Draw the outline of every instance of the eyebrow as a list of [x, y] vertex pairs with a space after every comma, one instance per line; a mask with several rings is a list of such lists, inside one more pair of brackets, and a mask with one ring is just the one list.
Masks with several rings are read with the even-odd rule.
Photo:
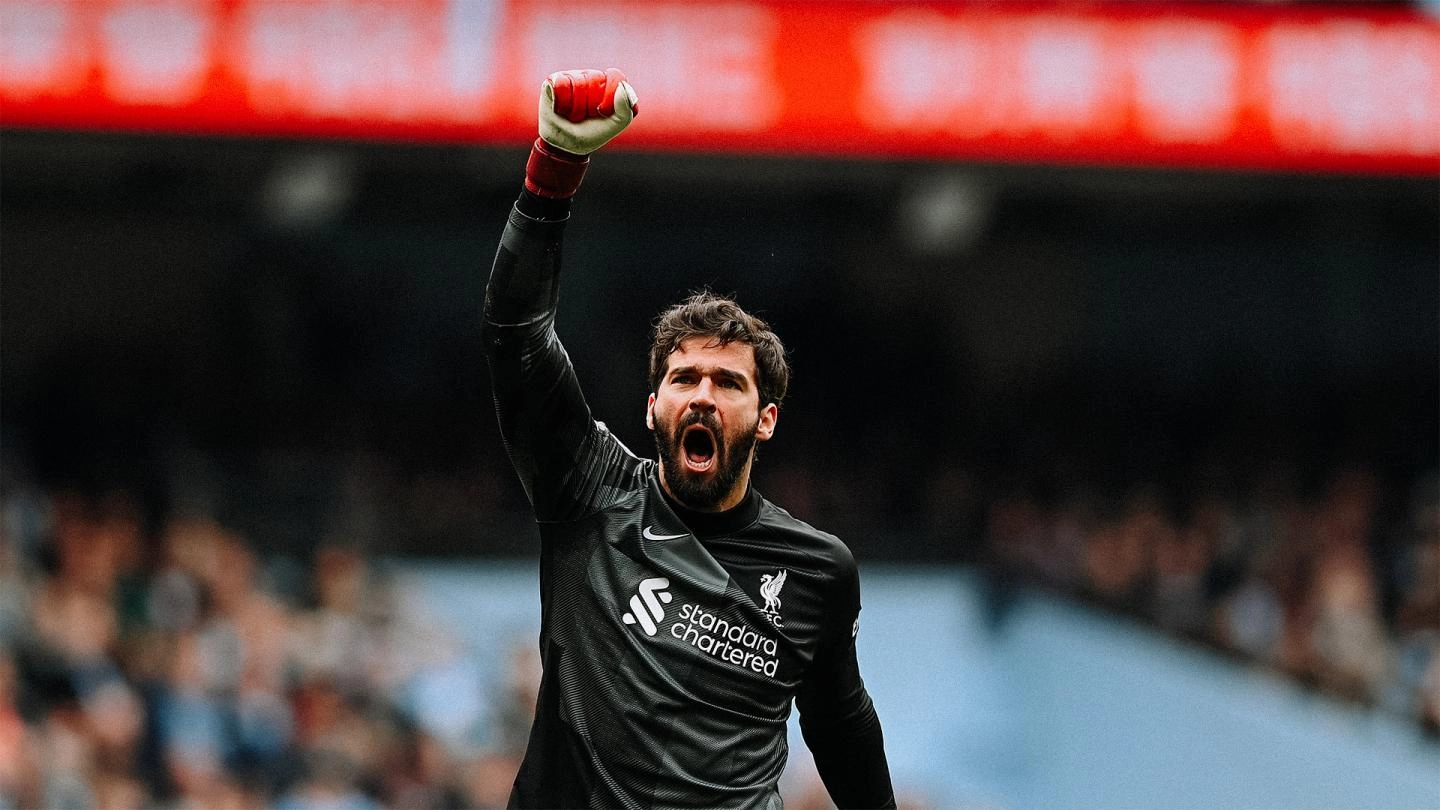
[[715, 376], [733, 379], [749, 384], [751, 378], [743, 372], [723, 367], [716, 367], [707, 371], [695, 365], [688, 365], [671, 369], [667, 375], [667, 380], [683, 373]]

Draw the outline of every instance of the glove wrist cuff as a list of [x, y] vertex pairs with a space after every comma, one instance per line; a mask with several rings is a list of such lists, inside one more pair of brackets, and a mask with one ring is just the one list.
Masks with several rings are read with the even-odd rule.
[[537, 138], [532, 147], [526, 168], [525, 189], [538, 196], [553, 199], [568, 199], [574, 196], [582, 181], [589, 164], [589, 157], [570, 153], [553, 146], [541, 138]]

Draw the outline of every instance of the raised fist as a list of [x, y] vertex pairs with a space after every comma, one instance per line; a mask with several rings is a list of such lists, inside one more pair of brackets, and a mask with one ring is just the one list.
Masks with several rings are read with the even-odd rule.
[[575, 155], [586, 155], [598, 149], [625, 129], [638, 113], [638, 102], [635, 92], [620, 70], [612, 68], [607, 70], [570, 70], [553, 73], [542, 84], [539, 102], [539, 135], [547, 144]]

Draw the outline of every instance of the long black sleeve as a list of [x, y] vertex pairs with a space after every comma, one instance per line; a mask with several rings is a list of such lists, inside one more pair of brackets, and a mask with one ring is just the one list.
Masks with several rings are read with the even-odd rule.
[[817, 770], [837, 808], [894, 808], [896, 804], [884, 748], [882, 728], [876, 711], [860, 675], [855, 646], [859, 601], [858, 573], [838, 584], [840, 603], [846, 605], [831, 622], [830, 637], [817, 655], [796, 697], [802, 734], [813, 755]]
[[628, 454], [603, 426], [594, 421], [569, 358], [555, 330], [563, 236], [569, 213], [569, 201], [547, 200], [522, 191], [502, 235], [487, 287], [482, 331], [501, 434], [511, 460], [539, 520], [571, 519], [602, 506], [607, 476], [614, 476], [614, 460]]

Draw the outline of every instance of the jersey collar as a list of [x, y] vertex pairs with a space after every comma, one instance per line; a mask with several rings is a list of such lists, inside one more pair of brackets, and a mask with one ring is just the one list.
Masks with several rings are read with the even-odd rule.
[[671, 510], [696, 537], [703, 539], [719, 537], [735, 533], [755, 522], [759, 516], [763, 499], [753, 486], [749, 486], [745, 496], [740, 503], [728, 510], [721, 512], [703, 512], [687, 508], [676, 501], [660, 487], [662, 496]]

